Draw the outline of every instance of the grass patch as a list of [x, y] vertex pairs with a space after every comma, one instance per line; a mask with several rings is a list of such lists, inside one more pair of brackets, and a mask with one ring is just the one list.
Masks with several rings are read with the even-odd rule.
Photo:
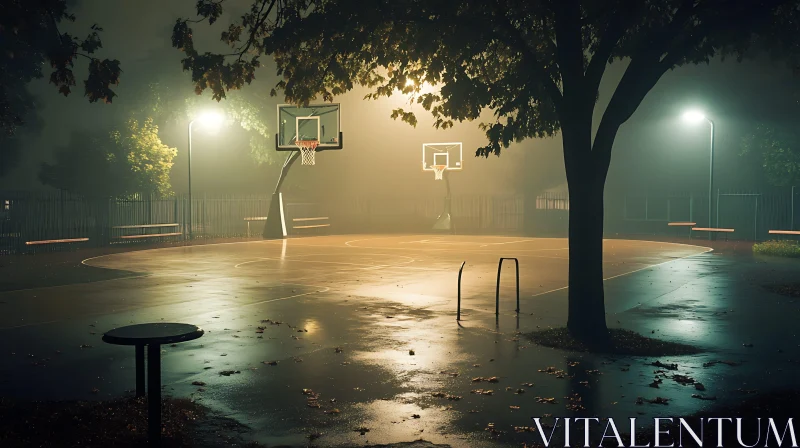
[[[147, 406], [144, 398], [125, 398], [107, 401], [17, 402], [0, 397], [0, 447], [53, 446], [95, 448], [128, 448], [147, 446]], [[207, 409], [199, 404], [186, 399], [165, 398], [162, 405], [162, 448], [187, 448], [196, 446], [215, 446], [213, 442], [209, 445], [209, 431], [238, 433], [235, 422], [212, 417]], [[231, 443], [229, 438], [225, 446], [242, 446], [255, 447], [260, 445]]]
[[602, 347], [590, 347], [572, 337], [565, 327], [534, 331], [526, 334], [529, 339], [538, 345], [576, 352], [594, 352], [623, 355], [638, 356], [670, 356], [696, 354], [703, 351], [699, 348], [679, 343], [664, 341], [643, 336], [635, 332], [622, 329], [609, 329], [610, 343]]
[[754, 254], [777, 256], [795, 258], [800, 258], [800, 245], [796, 241], [786, 240], [773, 240], [754, 244], [752, 249]]

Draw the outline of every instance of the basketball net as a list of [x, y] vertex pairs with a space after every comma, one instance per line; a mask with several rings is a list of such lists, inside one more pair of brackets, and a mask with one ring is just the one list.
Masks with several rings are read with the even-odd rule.
[[445, 170], [447, 167], [447, 165], [432, 165], [435, 175], [435, 180], [442, 180], [443, 178], [443, 174]]
[[301, 161], [302, 165], [315, 165], [315, 152], [317, 147], [319, 143], [318, 140], [298, 140], [294, 142], [301, 153]]

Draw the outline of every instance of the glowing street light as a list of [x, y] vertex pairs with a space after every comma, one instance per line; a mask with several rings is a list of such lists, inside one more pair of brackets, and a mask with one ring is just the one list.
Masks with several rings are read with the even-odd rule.
[[188, 195], [189, 203], [188, 224], [189, 240], [193, 239], [193, 235], [192, 214], [193, 210], [192, 195], [191, 170], [192, 140], [192, 129], [195, 122], [197, 122], [207, 128], [215, 131], [219, 129], [224, 121], [224, 116], [216, 111], [205, 111], [196, 118], [190, 121], [188, 127]]
[[684, 120], [690, 123], [697, 123], [702, 121], [706, 119], [706, 117], [704, 113], [698, 110], [687, 110], [683, 115]]
[[224, 116], [216, 111], [205, 111], [194, 120], [192, 121], [197, 121], [205, 127], [212, 130], [218, 130], [224, 122]]
[[[709, 180], [708, 203], [708, 228], [712, 227], [713, 176], [714, 150], [714, 122], [705, 115], [702, 111], [696, 110], [688, 110], [683, 115], [684, 121], [694, 124], [705, 121], [710, 125], [710, 159]], [[709, 232], [709, 239], [712, 239], [712, 232]]]

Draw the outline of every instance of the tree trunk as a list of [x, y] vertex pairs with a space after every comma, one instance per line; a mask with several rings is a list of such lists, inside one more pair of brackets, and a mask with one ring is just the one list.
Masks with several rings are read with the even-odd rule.
[[603, 197], [607, 165], [598, 163], [596, 149], [592, 152], [591, 137], [591, 119], [578, 121], [576, 126], [563, 126], [564, 151], [569, 193], [569, 243], [568, 318], [567, 327], [573, 336], [585, 342], [600, 345], [608, 343], [608, 334], [605, 317], [603, 281]]
[[569, 304], [567, 327], [574, 336], [582, 340], [603, 342], [607, 337], [607, 329], [605, 315], [603, 277], [603, 185], [591, 177], [585, 180], [573, 181], [569, 183], [569, 198], [570, 202], [569, 221]]

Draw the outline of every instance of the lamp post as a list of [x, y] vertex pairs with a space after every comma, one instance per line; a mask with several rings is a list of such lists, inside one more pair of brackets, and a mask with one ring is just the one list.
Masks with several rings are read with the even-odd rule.
[[[687, 122], [696, 123], [705, 120], [710, 126], [710, 155], [709, 178], [708, 203], [708, 228], [712, 227], [712, 215], [713, 193], [713, 175], [714, 153], [714, 139], [715, 133], [714, 122], [710, 119], [702, 112], [695, 110], [691, 110], [684, 113], [683, 117]], [[708, 232], [709, 236], [709, 239], [712, 239], [712, 232]]]
[[223, 122], [223, 117], [221, 114], [211, 111], [209, 111], [202, 114], [189, 122], [188, 129], [188, 200], [189, 204], [188, 219], [188, 229], [189, 239], [193, 240], [193, 227], [192, 216], [193, 212], [192, 193], [191, 160], [192, 150], [192, 131], [195, 121], [198, 121], [202, 124], [211, 127], [217, 127]]

